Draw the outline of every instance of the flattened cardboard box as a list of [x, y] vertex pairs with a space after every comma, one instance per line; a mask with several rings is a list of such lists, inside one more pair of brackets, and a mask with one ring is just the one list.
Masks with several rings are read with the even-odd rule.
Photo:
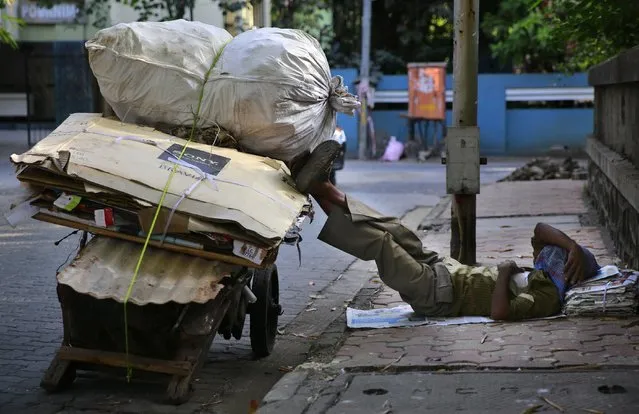
[[[309, 199], [295, 190], [282, 162], [229, 149], [189, 142], [167, 192], [164, 207], [173, 208], [189, 189], [191, 193], [180, 202], [176, 210], [186, 214], [221, 222], [235, 222], [248, 231], [273, 242], [281, 240], [297, 218], [308, 205]], [[35, 164], [54, 172], [67, 174], [96, 186], [115, 190], [152, 204], [158, 204], [174, 164], [187, 141], [151, 129], [104, 118], [97, 114], [73, 114], [46, 138], [22, 155], [12, 155], [11, 160], [17, 164]]]

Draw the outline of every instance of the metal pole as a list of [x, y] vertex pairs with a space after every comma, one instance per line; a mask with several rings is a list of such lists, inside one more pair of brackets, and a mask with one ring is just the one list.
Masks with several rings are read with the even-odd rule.
[[271, 27], [272, 23], [271, 22], [271, 0], [262, 0], [261, 8], [262, 18], [262, 27]]
[[[372, 0], [363, 0], [363, 7], [361, 27], [362, 42], [361, 47], [360, 83], [366, 85], [369, 89], [370, 61], [370, 48], [371, 26], [372, 4]], [[367, 154], [368, 106], [365, 92], [360, 97], [361, 103], [358, 144], [358, 159], [367, 159]]]
[[[453, 71], [454, 84], [453, 113], [453, 127], [477, 127], [478, 50], [479, 25], [478, 27], [479, 0], [454, 0], [454, 40]], [[454, 194], [451, 209], [451, 256], [459, 258], [460, 262], [470, 265], [475, 264], [476, 260], [476, 194]]]
[[24, 55], [24, 67], [25, 79], [26, 101], [27, 109], [26, 113], [27, 129], [27, 139], [28, 147], [31, 148], [32, 137], [31, 136], [32, 129], [31, 110], [31, 87], [30, 83], [29, 62], [29, 56], [30, 52], [26, 51]]

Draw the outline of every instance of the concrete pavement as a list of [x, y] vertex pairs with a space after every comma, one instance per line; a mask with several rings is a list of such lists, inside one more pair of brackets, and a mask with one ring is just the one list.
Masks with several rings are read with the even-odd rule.
[[[303, 366], [286, 377], [265, 397], [260, 413], [282, 412], [291, 413], [341, 413], [376, 412], [411, 413], [416, 407], [438, 413], [466, 410], [473, 412], [521, 412], [541, 404], [536, 410], [555, 409], [543, 397], [575, 412], [584, 408], [608, 412], [629, 412], [628, 407], [639, 408], [635, 395], [639, 388], [635, 382], [629, 380], [639, 367], [639, 318], [619, 319], [602, 317], [598, 318], [570, 318], [512, 323], [500, 323], [363, 330], [352, 330], [333, 358], [319, 359]], [[508, 259], [530, 266], [532, 261], [531, 235], [535, 224], [542, 220], [557, 227], [591, 250], [601, 264], [619, 264], [607, 246], [606, 239], [589, 214], [583, 198], [583, 181], [560, 181], [501, 183], [483, 187], [478, 199], [477, 256], [480, 264], [493, 265]], [[432, 210], [440, 214], [422, 225], [426, 228], [440, 228], [441, 232], [423, 233], [423, 241], [428, 248], [448, 255], [450, 235], [446, 230], [449, 214], [448, 202]], [[397, 306], [403, 303], [397, 293], [384, 287], [375, 276], [356, 300], [360, 308]], [[589, 379], [601, 377], [601, 384], [608, 382], [625, 386], [627, 396], [603, 399]], [[413, 374], [402, 374], [408, 371], [420, 372], [428, 386], [420, 388]], [[509, 377], [477, 374], [503, 371], [525, 373]], [[535, 377], [530, 372], [547, 369], [549, 374]], [[432, 378], [436, 372], [456, 373], [452, 376]], [[567, 370], [586, 370], [589, 374], [566, 374]], [[465, 392], [449, 392], [455, 383]], [[531, 381], [537, 383], [541, 393], [530, 387]], [[384, 375], [392, 372], [403, 373], [399, 375]], [[506, 394], [509, 402], [501, 403]], [[366, 394], [365, 389], [377, 391]], [[611, 369], [622, 370], [612, 374]]]
[[[319, 212], [315, 222], [303, 230], [302, 265], [298, 266], [297, 251], [293, 248], [283, 248], [279, 258], [281, 300], [285, 312], [279, 321], [283, 335], [279, 336], [273, 356], [259, 361], [253, 361], [248, 339], [226, 341], [219, 337], [215, 340], [206, 365], [195, 382], [195, 392], [190, 402], [179, 407], [161, 405], [165, 384], [141, 378], [128, 385], [123, 382], [124, 375], [107, 377], [96, 373], [82, 373], [70, 391], [55, 395], [46, 395], [39, 387], [39, 381], [61, 341], [62, 329], [60, 310], [55, 291], [55, 271], [66, 259], [74, 254], [78, 241], [75, 235], [55, 246], [54, 242], [69, 234], [69, 229], [32, 221], [11, 229], [0, 214], [0, 399], [0, 412], [52, 413], [93, 412], [172, 412], [187, 413], [198, 412], [245, 413], [250, 400], [260, 400], [285, 372], [304, 362], [311, 353], [322, 352], [336, 345], [343, 333], [343, 305], [353, 297], [374, 274], [367, 265], [353, 263], [353, 259], [315, 240], [324, 219]], [[444, 194], [445, 169], [436, 163], [422, 164], [408, 163], [384, 164], [373, 162], [364, 163], [347, 161], [347, 169], [338, 173], [338, 182], [347, 192], [389, 214], [401, 215], [408, 211], [417, 212], [406, 217], [415, 227]], [[5, 212], [19, 188], [8, 160], [10, 153], [26, 151], [26, 139], [19, 134], [0, 130], [0, 212]], [[504, 176], [521, 162], [516, 161], [491, 166], [482, 171], [487, 182]]]
[[[466, 412], [476, 414], [511, 413], [534, 413], [547, 412], [624, 414], [636, 412], [639, 405], [638, 388], [636, 384], [637, 370], [621, 371], [585, 372], [553, 372], [545, 371], [523, 372], [404, 372], [396, 374], [351, 372], [337, 373], [333, 376], [316, 372], [303, 372], [308, 376], [290, 397], [285, 406], [279, 409], [279, 413], [334, 414], [364, 414], [379, 413], [394, 414]], [[273, 405], [265, 406], [259, 413], [273, 413], [278, 412]], [[319, 384], [324, 384], [323, 389], [314, 388]]]

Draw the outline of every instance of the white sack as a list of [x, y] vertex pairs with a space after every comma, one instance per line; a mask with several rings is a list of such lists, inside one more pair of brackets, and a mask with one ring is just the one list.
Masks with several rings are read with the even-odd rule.
[[[217, 124], [231, 133], [246, 151], [287, 161], [333, 136], [336, 111], [352, 114], [359, 104], [356, 98], [348, 93], [340, 77], [331, 78], [327, 59], [318, 42], [301, 30], [266, 28], [242, 33], [226, 45], [214, 66], [203, 91], [198, 127], [205, 127]], [[121, 24], [101, 31], [87, 45], [90, 63], [104, 96], [121, 120], [155, 126], [159, 124], [191, 125], [206, 73], [224, 45], [231, 37], [225, 30], [199, 23], [181, 20], [161, 23], [152, 22]]]
[[300, 30], [271, 28], [263, 28], [242, 33], [233, 39], [225, 48], [214, 69], [215, 75], [207, 86], [206, 113], [238, 139], [244, 149], [257, 154], [287, 161], [307, 150], [311, 150], [321, 142], [331, 138], [335, 129], [336, 111], [352, 114], [359, 104], [355, 97], [349, 95], [341, 77], [331, 78], [328, 62], [320, 44], [311, 36]]
[[164, 22], [140, 22], [120, 24], [99, 31], [94, 38], [86, 43], [91, 68], [99, 84], [102, 95], [120, 119], [126, 122], [150, 125], [165, 124], [175, 125], [192, 124], [203, 81], [215, 58], [232, 38], [228, 31], [202, 23], [183, 20]]

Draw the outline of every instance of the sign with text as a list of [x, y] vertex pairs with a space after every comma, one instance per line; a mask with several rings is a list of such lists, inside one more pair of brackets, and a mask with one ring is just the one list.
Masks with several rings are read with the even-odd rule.
[[76, 23], [83, 24], [84, 20], [80, 14], [80, 4], [72, 2], [55, 4], [51, 7], [40, 5], [33, 1], [23, 0], [20, 4], [20, 16], [23, 21], [28, 24], [71, 24]]

